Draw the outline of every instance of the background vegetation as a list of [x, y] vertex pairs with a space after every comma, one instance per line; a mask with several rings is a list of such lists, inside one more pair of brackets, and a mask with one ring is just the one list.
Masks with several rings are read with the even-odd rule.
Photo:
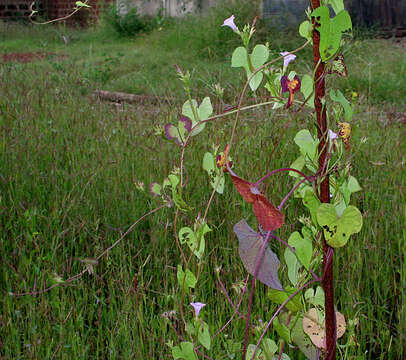
[[[122, 38], [105, 26], [80, 31], [62, 27], [47, 27], [0, 24], [0, 53], [42, 52], [43, 60], [28, 63], [4, 62], [0, 65], [0, 235], [2, 266], [0, 272], [1, 307], [0, 320], [1, 357], [7, 359], [147, 358], [158, 359], [168, 358], [167, 342], [175, 339], [176, 316], [168, 322], [161, 315], [174, 309], [173, 295], [178, 291], [175, 270], [178, 260], [174, 242], [172, 209], [164, 210], [146, 219], [95, 267], [95, 275], [84, 275], [80, 280], [58, 287], [43, 295], [16, 297], [11, 294], [41, 289], [82, 271], [84, 258], [94, 258], [120, 237], [134, 221], [157, 205], [147, 194], [137, 191], [135, 182], [161, 181], [177, 160], [176, 146], [154, 135], [154, 127], [178, 118], [184, 96], [173, 65], [192, 72], [194, 97], [212, 96], [217, 110], [234, 103], [244, 77], [239, 70], [230, 68], [231, 53], [236, 43], [229, 30], [219, 26], [233, 11], [240, 25], [253, 19], [252, 13], [222, 7], [203, 19], [192, 18], [160, 24], [152, 33]], [[364, 189], [355, 199], [364, 216], [364, 228], [345, 248], [336, 252], [335, 264], [337, 305], [347, 318], [358, 318], [357, 345], [349, 355], [350, 359], [404, 359], [406, 325], [406, 254], [405, 144], [406, 56], [404, 44], [387, 40], [354, 38], [344, 52], [349, 74], [347, 79], [331, 79], [351, 98], [351, 92], [357, 92], [352, 140], [353, 172]], [[204, 277], [204, 285], [195, 290], [195, 300], [207, 302], [205, 315], [220, 328], [233, 312], [217, 284], [215, 268], [221, 267], [221, 278], [234, 298], [245, 273], [237, 252], [238, 243], [232, 231], [233, 224], [243, 218], [251, 218], [250, 211], [228, 182], [224, 196], [218, 197], [208, 216], [214, 230], [207, 238], [209, 250], [206, 260], [212, 271]], [[264, 173], [266, 160], [283, 129], [287, 114], [260, 108], [243, 114], [233, 155], [235, 165], [244, 178], [255, 179]], [[209, 198], [208, 181], [201, 165], [203, 153], [215, 143], [225, 144], [230, 132], [231, 117], [210, 124], [207, 130], [194, 140], [186, 159], [191, 182], [185, 197], [196, 210]], [[303, 112], [282, 140], [271, 162], [272, 168], [285, 166], [295, 159], [296, 151], [291, 135], [308, 124], [310, 115]], [[97, 101], [90, 95], [95, 88], [155, 96], [155, 102], [115, 106]], [[274, 53], [290, 50], [302, 42], [297, 35], [268, 31], [260, 25], [257, 40], [268, 41]], [[268, 319], [273, 310], [262, 286], [258, 286], [253, 320]], [[292, 199], [286, 213], [288, 224], [280, 231], [283, 239], [300, 225], [289, 221], [302, 213], [302, 206]], [[268, 195], [277, 202], [292, 180], [285, 178], [271, 180]], [[295, 62], [299, 73], [311, 70], [311, 48], [300, 54]], [[242, 340], [244, 323], [241, 319], [226, 331], [230, 339]], [[225, 88], [224, 102], [214, 98], [213, 85], [219, 81]], [[224, 359], [224, 344], [217, 340], [212, 356]], [[180, 221], [186, 226], [190, 220], [185, 217]]]

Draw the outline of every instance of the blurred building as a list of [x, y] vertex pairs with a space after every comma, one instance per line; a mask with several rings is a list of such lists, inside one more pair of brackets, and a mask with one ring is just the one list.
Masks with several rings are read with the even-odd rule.
[[[155, 15], [159, 13], [165, 16], [175, 17], [193, 13], [202, 13], [212, 6], [218, 4], [223, 0], [89, 0], [90, 8], [81, 10], [67, 21], [73, 24], [78, 23], [82, 25], [92, 21], [96, 21], [100, 14], [101, 8], [107, 4], [114, 4], [119, 14], [124, 15], [135, 7], [141, 15]], [[377, 27], [389, 30], [394, 29], [406, 32], [406, 0], [343, 0], [351, 15], [354, 24], [369, 27]], [[71, 13], [75, 5], [76, 0], [0, 0], [0, 19], [8, 19], [12, 20], [27, 19], [31, 12], [30, 8], [34, 3], [33, 8], [38, 11], [39, 15], [47, 19], [61, 18]], [[309, 5], [309, 0], [262, 0], [262, 14], [259, 14], [272, 25], [282, 27], [296, 25], [305, 18], [304, 11]], [[247, 0], [248, 7], [251, 1]]]

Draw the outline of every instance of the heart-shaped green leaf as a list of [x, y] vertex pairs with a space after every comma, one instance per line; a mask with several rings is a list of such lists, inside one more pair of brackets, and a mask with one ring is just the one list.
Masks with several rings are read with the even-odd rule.
[[168, 175], [168, 180], [171, 186], [172, 190], [172, 199], [176, 207], [180, 210], [184, 212], [186, 212], [192, 210], [192, 208], [183, 200], [180, 188], [178, 185], [180, 181], [178, 177], [179, 176], [177, 176], [173, 174], [169, 174], [171, 175]]
[[[311, 76], [307, 74], [306, 74], [302, 77], [300, 91], [301, 91], [305, 99], [308, 99], [306, 105], [310, 107], [314, 108], [314, 82]], [[308, 100], [309, 95], [310, 97]]]
[[300, 314], [298, 318], [291, 321], [295, 324], [291, 332], [291, 337], [294, 344], [296, 344], [306, 357], [310, 360], [315, 360], [319, 359], [319, 355], [317, 349], [312, 343], [309, 337], [304, 333], [302, 324], [303, 320], [303, 316]]
[[194, 288], [197, 282], [197, 280], [194, 274], [188, 269], [187, 268], [185, 273], [183, 270], [182, 265], [179, 264], [177, 268], [177, 280], [181, 287], [183, 287], [186, 292], [187, 292], [189, 288]]
[[301, 264], [298, 260], [295, 254], [289, 248], [285, 248], [284, 256], [285, 262], [288, 268], [288, 277], [293, 286], [296, 286], [298, 282], [298, 275]]
[[303, 266], [309, 271], [312, 256], [313, 252], [312, 241], [307, 238], [303, 238], [299, 232], [295, 231], [290, 236], [288, 240], [289, 245], [295, 248], [296, 256]]
[[181, 346], [176, 346], [172, 348], [172, 355], [175, 360], [179, 359], [188, 360], [197, 360], [197, 358], [194, 351], [194, 347], [192, 343], [190, 342], [183, 342], [179, 345]]
[[303, 198], [303, 202], [304, 206], [308, 208], [310, 212], [312, 220], [315, 225], [317, 225], [317, 212], [318, 208], [320, 205], [320, 199], [319, 201], [312, 188], [312, 190], [306, 190], [305, 194]]
[[325, 304], [325, 298], [324, 291], [321, 286], [317, 286], [316, 290], [315, 292], [313, 288], [307, 289], [304, 295], [305, 299], [310, 303], [315, 306], [320, 306], [318, 307], [324, 308]]
[[312, 12], [312, 16], [317, 24], [319, 25], [317, 29], [320, 33], [320, 43], [319, 47], [320, 55], [323, 61], [326, 61], [335, 55], [339, 49], [343, 32], [352, 29], [351, 19], [347, 11], [343, 10], [338, 13], [334, 18], [330, 19], [330, 9], [326, 6], [320, 6]]
[[337, 89], [337, 90], [332, 89], [330, 92], [330, 97], [332, 100], [341, 104], [344, 110], [344, 113], [345, 121], [349, 122], [352, 120], [353, 114], [352, 108], [351, 105], [341, 92], [341, 91]]
[[342, 0], [329, 0], [329, 4], [333, 9], [335, 13], [336, 14], [340, 13], [343, 9], [344, 11], [344, 1]]
[[[280, 305], [284, 303], [293, 293], [297, 291], [297, 289], [293, 287], [287, 286], [285, 290], [279, 291], [281, 290], [272, 289], [268, 290], [267, 295], [271, 301], [272, 301]], [[302, 308], [301, 298], [300, 291], [299, 293], [292, 298], [292, 299], [287, 302], [286, 307], [289, 310], [293, 312], [297, 312], [301, 310]]]
[[313, 27], [310, 21], [306, 20], [301, 23], [299, 27], [299, 33], [300, 35], [308, 40], [312, 40], [312, 33]]
[[[183, 104], [182, 110], [182, 114], [192, 120], [192, 128], [196, 127], [191, 131], [191, 136], [194, 136], [200, 133], [205, 127], [205, 123], [200, 124], [199, 126], [195, 127], [196, 126], [199, 121], [203, 121], [209, 118], [213, 112], [213, 108], [209, 97], [205, 97], [199, 107], [196, 100], [192, 98], [192, 101], [188, 100]], [[196, 112], [196, 117], [195, 115]]]
[[[245, 360], [251, 360], [253, 356], [256, 346], [253, 344], [249, 344], [247, 348], [247, 350]], [[255, 360], [263, 360], [262, 350], [260, 349], [259, 348], [256, 352], [254, 359]]]
[[206, 152], [203, 159], [203, 169], [207, 172], [209, 176], [210, 184], [214, 190], [215, 189], [221, 195], [224, 191], [225, 180], [223, 171], [217, 167], [216, 161], [214, 157], [211, 153], [207, 152]]
[[266, 357], [264, 358], [269, 359], [273, 359], [273, 355], [278, 351], [278, 347], [274, 340], [273, 340], [269, 338], [264, 338], [261, 345], [262, 345], [262, 348]]
[[211, 346], [211, 338], [209, 330], [209, 327], [207, 323], [196, 318], [195, 323], [195, 327], [197, 331], [199, 343], [203, 345], [207, 350], [210, 350]]
[[280, 321], [278, 317], [276, 317], [273, 322], [273, 325], [275, 329], [278, 334], [286, 343], [290, 344], [291, 342], [291, 336], [289, 328], [284, 324]]
[[[305, 159], [303, 156], [299, 156], [289, 167], [297, 170], [302, 171], [303, 168], [305, 164]], [[289, 176], [297, 178], [301, 177], [302, 176], [298, 173], [293, 171], [289, 171]]]
[[299, 146], [301, 154], [306, 157], [306, 155], [313, 161], [315, 158], [317, 151], [318, 140], [315, 140], [311, 134], [309, 130], [305, 129], [299, 131], [296, 135], [294, 139], [295, 143]]
[[[248, 58], [246, 49], [242, 47], [235, 49], [232, 56], [232, 67], [242, 67], [246, 70], [247, 78], [251, 76], [254, 70], [265, 64], [268, 59], [269, 55], [269, 51], [267, 47], [263, 45], [256, 45], [253, 50], [249, 56], [251, 63], [251, 67], [248, 61]], [[263, 73], [264, 72], [260, 71], [255, 74], [249, 82], [250, 88], [254, 91], [258, 88], [263, 78]]]
[[235, 49], [232, 55], [232, 59], [231, 64], [232, 67], [244, 67], [246, 70], [248, 67], [247, 52], [245, 48], [240, 46]]
[[331, 246], [337, 248], [345, 245], [351, 235], [360, 231], [362, 227], [362, 215], [356, 207], [351, 205], [346, 208], [340, 217], [338, 217], [335, 207], [331, 204], [324, 204], [324, 203], [319, 206], [317, 213], [317, 219], [319, 224], [323, 229], [326, 241]]

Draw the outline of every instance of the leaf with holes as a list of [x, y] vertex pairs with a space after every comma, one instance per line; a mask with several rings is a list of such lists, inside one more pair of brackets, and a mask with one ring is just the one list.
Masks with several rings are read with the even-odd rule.
[[[242, 220], [235, 225], [233, 229], [239, 241], [239, 254], [244, 266], [249, 274], [253, 275], [258, 260], [260, 261], [257, 274], [257, 279], [272, 289], [283, 290], [283, 289], [278, 276], [278, 271], [280, 266], [280, 262], [276, 255], [271, 251], [268, 245], [266, 245], [264, 253], [262, 254], [261, 253], [261, 249], [264, 239], [260, 234], [256, 232], [249, 226], [245, 220]], [[258, 258], [262, 255], [262, 259]]]
[[298, 319], [294, 319], [293, 323], [295, 324], [291, 331], [291, 338], [293, 343], [298, 346], [305, 356], [310, 360], [318, 360], [319, 356], [318, 351], [309, 338], [303, 331], [303, 316], [299, 315]]
[[340, 217], [338, 217], [335, 207], [331, 204], [321, 204], [318, 209], [317, 214], [317, 220], [319, 224], [323, 229], [326, 241], [331, 247], [341, 247], [345, 245], [352, 234], [357, 233], [361, 230], [363, 221], [362, 220], [362, 215], [356, 207], [351, 205], [346, 208]]
[[[321, 323], [319, 318], [318, 313], [316, 308], [312, 308], [304, 314], [303, 321], [303, 330], [309, 337], [315, 346], [320, 349], [326, 349], [325, 328], [325, 320]], [[344, 316], [339, 312], [335, 312], [336, 320], [336, 329], [337, 339], [342, 337], [346, 330], [346, 322]]]
[[207, 152], [206, 152], [203, 159], [203, 169], [208, 173], [209, 177], [210, 185], [211, 185], [213, 189], [215, 189], [217, 193], [222, 194], [224, 191], [225, 180], [223, 171], [217, 167], [215, 158], [214, 157], [211, 153]]

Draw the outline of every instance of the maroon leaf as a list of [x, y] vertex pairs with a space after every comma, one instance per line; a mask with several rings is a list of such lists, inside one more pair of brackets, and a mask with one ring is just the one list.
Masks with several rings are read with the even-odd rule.
[[259, 194], [253, 204], [253, 210], [259, 224], [264, 231], [272, 231], [277, 229], [281, 227], [284, 223], [284, 216], [273, 204], [268, 201], [264, 195]]
[[229, 172], [233, 183], [246, 202], [253, 204], [253, 210], [259, 224], [264, 231], [272, 231], [281, 227], [284, 223], [284, 216], [259, 190], [255, 185], [239, 177], [227, 166], [228, 172]]

